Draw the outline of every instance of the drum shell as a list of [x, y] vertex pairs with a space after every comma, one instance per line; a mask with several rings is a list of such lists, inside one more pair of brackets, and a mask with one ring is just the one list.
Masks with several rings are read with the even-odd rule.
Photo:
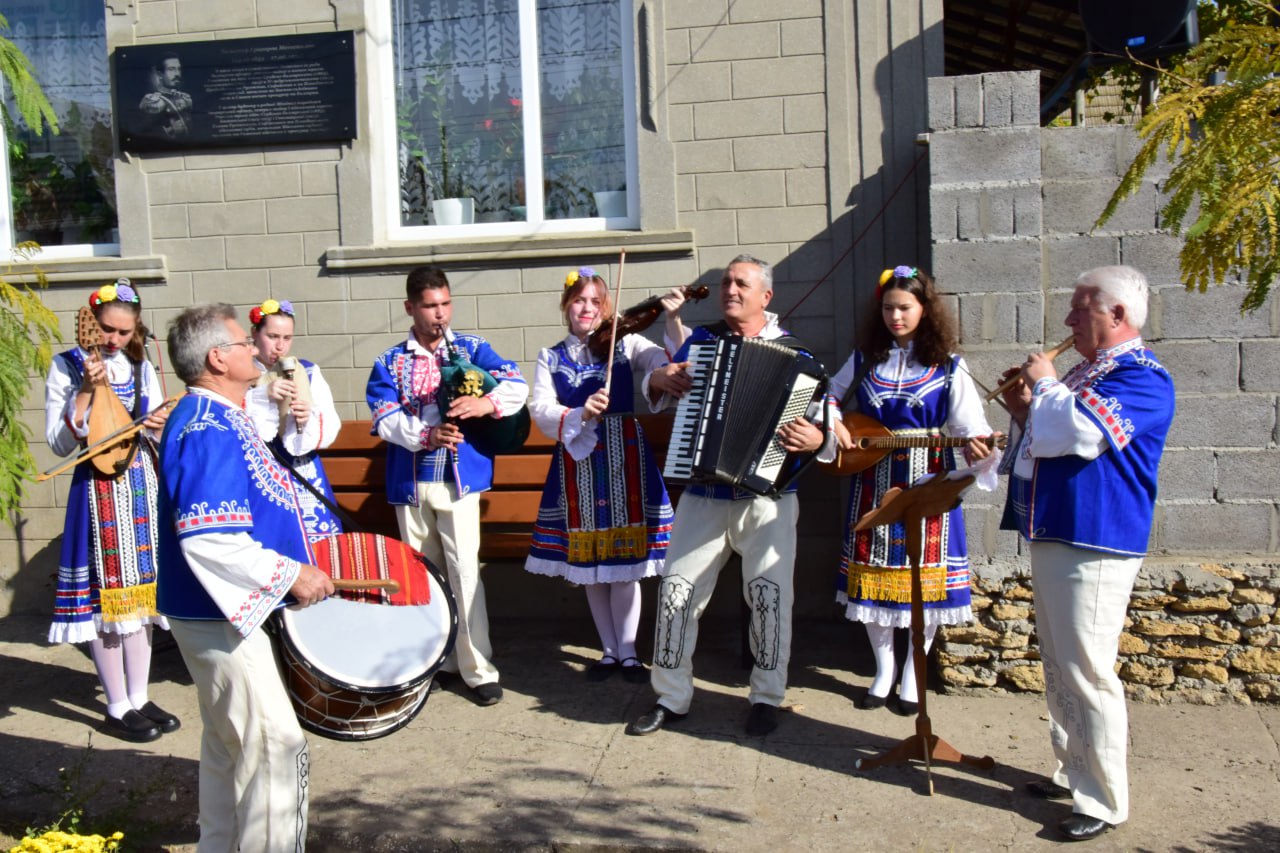
[[[440, 623], [448, 630], [420, 671], [411, 677], [380, 684], [342, 677], [325, 660], [316, 660], [308, 652], [297, 626], [283, 613], [273, 620], [284, 685], [302, 727], [310, 732], [336, 740], [352, 741], [369, 740], [390, 734], [409, 724], [425, 703], [432, 678], [454, 646], [458, 628], [457, 605], [447, 582], [434, 566], [429, 566], [432, 602], [427, 606], [441, 611]], [[355, 607], [373, 609], [393, 606], [360, 604]]]

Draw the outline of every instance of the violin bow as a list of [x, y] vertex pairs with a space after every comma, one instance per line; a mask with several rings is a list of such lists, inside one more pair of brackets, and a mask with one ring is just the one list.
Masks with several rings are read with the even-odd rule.
[[607, 395], [611, 388], [612, 370], [617, 347], [616, 332], [620, 312], [617, 307], [621, 304], [620, 298], [622, 291], [623, 276], [625, 264], [625, 247], [620, 252], [619, 267], [614, 298], [615, 304], [613, 313], [611, 343], [606, 369], [604, 389]]

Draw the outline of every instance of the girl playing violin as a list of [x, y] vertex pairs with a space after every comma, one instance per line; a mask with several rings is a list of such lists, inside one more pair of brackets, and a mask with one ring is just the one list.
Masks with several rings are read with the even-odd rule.
[[[569, 333], [560, 343], [539, 352], [529, 411], [540, 429], [558, 442], [539, 509], [526, 569], [532, 573], [562, 577], [584, 587], [603, 650], [602, 658], [587, 669], [588, 681], [602, 681], [619, 670], [628, 682], [643, 683], [649, 677], [634, 648], [640, 616], [639, 579], [656, 575], [664, 564], [673, 513], [663, 480], [633, 410], [633, 375], [642, 377], [642, 390], [665, 391], [676, 373], [662, 348], [635, 334], [615, 342], [611, 387], [605, 389], [608, 358], [593, 355], [587, 344], [591, 333], [611, 318], [612, 306], [607, 284], [593, 269], [585, 267], [569, 273], [559, 302]], [[683, 337], [678, 327], [667, 332], [673, 337]]]
[[148, 699], [153, 627], [169, 628], [155, 606], [158, 478], [154, 443], [169, 415], [155, 370], [145, 356], [146, 327], [142, 324], [140, 297], [126, 278], [95, 290], [88, 301], [100, 330], [100, 344], [91, 350], [76, 347], [54, 357], [46, 383], [46, 439], [56, 455], [67, 456], [88, 443], [91, 402], [96, 389], [111, 389], [132, 419], [146, 415], [130, 465], [116, 477], [105, 476], [88, 460], [75, 467], [68, 497], [50, 642], [87, 643], [107, 701], [106, 724], [111, 733], [130, 741], [146, 743], [178, 728], [180, 721]]
[[[928, 275], [914, 267], [901, 266], [883, 272], [862, 342], [833, 379], [830, 390], [847, 412], [856, 410], [875, 419], [899, 436], [948, 435], [972, 438], [963, 450], [967, 463], [983, 460], [978, 485], [990, 491], [995, 485], [997, 456], [982, 438], [991, 434], [980, 396], [961, 357], [955, 354], [955, 324]], [[926, 475], [960, 468], [952, 449], [923, 447], [896, 450], [853, 479], [836, 599], [846, 606], [846, 618], [864, 623], [875, 656], [876, 674], [859, 706], [867, 710], [883, 706], [896, 677], [892, 630], [909, 627], [911, 598], [910, 561], [901, 522], [855, 533], [852, 526], [893, 487], [909, 487]], [[958, 506], [946, 514], [927, 518], [921, 567], [926, 654], [938, 625], [966, 623], [972, 619], [966, 540], [962, 512]], [[919, 700], [914, 668], [909, 663], [902, 671], [898, 709], [904, 715], [914, 714]], [[836, 425], [843, 447], [851, 446], [847, 431]]]
[[[330, 389], [318, 366], [306, 360], [288, 359], [294, 336], [294, 308], [288, 300], [269, 299], [249, 311], [252, 335], [257, 352], [256, 363], [263, 372], [258, 385], [251, 389], [246, 400], [246, 409], [262, 439], [282, 455], [287, 462], [314, 487], [333, 502], [334, 496], [317, 451], [332, 444], [337, 437], [341, 424]], [[308, 490], [298, 486], [296, 493], [310, 541], [342, 532], [340, 521]]]

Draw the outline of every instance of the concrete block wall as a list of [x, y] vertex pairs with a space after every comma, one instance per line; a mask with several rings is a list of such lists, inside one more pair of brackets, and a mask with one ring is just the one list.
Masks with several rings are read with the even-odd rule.
[[[1209, 553], [1215, 562], [1275, 555], [1280, 548], [1280, 503], [1275, 486], [1280, 468], [1277, 414], [1280, 397], [1280, 308], [1274, 298], [1258, 312], [1241, 316], [1242, 287], [1229, 283], [1199, 294], [1183, 288], [1178, 261], [1181, 239], [1159, 228], [1160, 185], [1168, 166], [1153, 168], [1137, 191], [1101, 229], [1093, 226], [1136, 151], [1136, 135], [1126, 127], [1040, 128], [1035, 73], [1005, 73], [929, 80], [931, 202], [934, 273], [958, 310], [963, 350], [977, 379], [988, 384], [1031, 350], [1051, 347], [1069, 333], [1063, 324], [1076, 274], [1094, 266], [1123, 263], [1142, 269], [1151, 283], [1152, 297], [1144, 336], [1172, 374], [1178, 392], [1177, 414], [1163, 462], [1150, 562], [1170, 570], [1143, 574], [1153, 589], [1168, 581], [1164, 594], [1183, 595], [1175, 573]], [[966, 496], [970, 554], [994, 581], [981, 591], [1011, 594], [1010, 608], [1027, 589], [1011, 581], [1026, 570], [1026, 559], [1016, 534], [998, 529], [1003, 491]], [[984, 607], [974, 632], [948, 632], [943, 644], [953, 684], [1022, 688], [1020, 673], [1005, 679], [994, 668], [979, 678], [963, 668], [972, 652], [947, 648], [989, 644], [994, 660], [1020, 658], [1024, 644], [1007, 645], [1034, 628]], [[1135, 676], [1144, 691], [1195, 692], [1202, 685], [1176, 661], [1158, 686]], [[1247, 687], [1234, 673], [1225, 679], [1214, 669], [1212, 682], [1235, 697], [1274, 698], [1273, 687]], [[1273, 644], [1280, 629], [1266, 612], [1248, 626], [1255, 644]], [[1005, 425], [1007, 418], [994, 404], [987, 413], [993, 424]], [[1130, 673], [1168, 664], [1136, 659]], [[1184, 619], [1191, 605], [1170, 611], [1168, 619]], [[1074, 359], [1070, 352], [1058, 362], [1064, 370]]]

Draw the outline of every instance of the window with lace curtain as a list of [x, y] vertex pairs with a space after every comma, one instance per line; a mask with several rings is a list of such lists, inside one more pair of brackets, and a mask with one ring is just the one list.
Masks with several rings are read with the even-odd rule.
[[4, 94], [10, 121], [0, 128], [7, 155], [1, 165], [9, 189], [8, 204], [0, 208], [0, 247], [7, 250], [24, 241], [39, 242], [49, 257], [116, 253], [118, 243], [109, 80], [103, 3], [99, 0], [5, 0], [3, 12], [11, 28], [7, 36], [33, 63], [37, 78], [57, 114], [60, 134], [51, 134], [47, 127], [39, 136], [24, 125], [8, 91]]
[[391, 0], [399, 189], [399, 223], [404, 229], [462, 227], [464, 233], [516, 233], [632, 226], [638, 219], [634, 194], [627, 191], [636, 173], [630, 0]]

